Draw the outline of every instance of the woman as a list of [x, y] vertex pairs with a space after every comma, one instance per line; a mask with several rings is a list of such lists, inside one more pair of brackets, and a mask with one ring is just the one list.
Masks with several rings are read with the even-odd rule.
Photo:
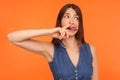
[[[98, 80], [98, 76], [97, 63], [95, 52], [95, 48], [89, 44], [85, 42], [84, 37], [83, 25], [82, 18], [81, 9], [80, 11], [79, 7], [74, 4], [66, 4], [60, 11], [57, 18], [56, 27], [51, 29], [46, 29], [28, 30], [24, 30], [13, 32], [8, 34], [8, 37], [9, 41], [10, 41], [16, 45], [35, 53], [37, 53], [43, 55], [48, 61], [55, 80]], [[30, 38], [37, 37], [39, 36], [49, 36], [53, 37], [53, 39], [51, 43], [49, 42], [47, 42], [37, 41]]]

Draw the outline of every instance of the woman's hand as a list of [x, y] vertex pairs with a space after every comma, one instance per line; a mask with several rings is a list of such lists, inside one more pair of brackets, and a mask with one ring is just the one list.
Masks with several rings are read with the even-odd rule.
[[62, 39], [69, 38], [69, 35], [67, 30], [66, 29], [70, 26], [66, 26], [64, 27], [57, 27], [53, 29], [50, 29], [53, 31], [52, 36], [53, 38], [57, 38], [61, 40]]

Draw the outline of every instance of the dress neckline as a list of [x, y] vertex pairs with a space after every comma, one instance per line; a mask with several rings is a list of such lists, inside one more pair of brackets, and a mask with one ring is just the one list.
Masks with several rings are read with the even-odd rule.
[[71, 60], [66, 50], [66, 47], [65, 46], [61, 41], [60, 45], [64, 48], [65, 52], [65, 54], [67, 57], [69, 62], [73, 69], [77, 69], [81, 62], [81, 47], [79, 47], [79, 55], [77, 65], [75, 66]]

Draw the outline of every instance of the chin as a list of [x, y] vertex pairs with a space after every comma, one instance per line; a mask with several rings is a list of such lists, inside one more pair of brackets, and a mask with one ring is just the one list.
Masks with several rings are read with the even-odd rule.
[[69, 32], [69, 35], [74, 36], [77, 34], [77, 31], [72, 31], [74, 32]]
[[68, 35], [71, 37], [75, 37], [75, 34], [77, 33], [72, 33]]

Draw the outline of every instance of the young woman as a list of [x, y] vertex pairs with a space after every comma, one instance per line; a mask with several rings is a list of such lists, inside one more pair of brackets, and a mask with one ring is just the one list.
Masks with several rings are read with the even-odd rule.
[[[16, 45], [28, 50], [33, 51], [31, 52], [37, 53], [44, 56], [48, 61], [55, 80], [98, 80], [97, 60], [96, 57], [95, 52], [95, 48], [89, 44], [85, 42], [84, 37], [83, 25], [82, 18], [81, 9], [80, 11], [79, 7], [74, 4], [66, 4], [60, 11], [57, 18], [56, 27], [51, 29], [46, 29], [28, 30], [24, 30], [13, 32], [8, 34], [8, 37], [9, 41], [10, 41]], [[53, 37], [53, 38], [52, 42], [45, 42], [37, 41], [30, 38], [37, 37], [39, 36], [49, 36]]]

